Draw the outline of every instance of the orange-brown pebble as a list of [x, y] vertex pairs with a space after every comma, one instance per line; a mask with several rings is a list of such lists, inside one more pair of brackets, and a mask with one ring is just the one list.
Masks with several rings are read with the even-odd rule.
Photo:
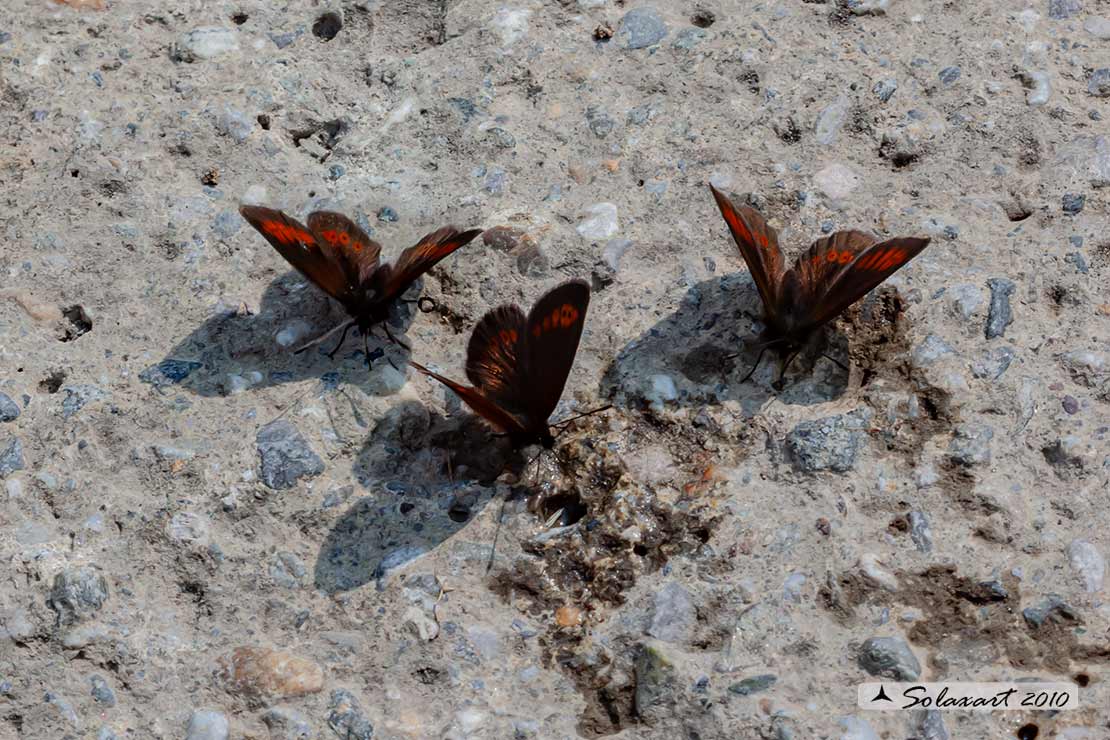
[[610, 172], [614, 172], [618, 171], [620, 164], [620, 159], [605, 159], [602, 163], [605, 168]]
[[280, 651], [260, 647], [240, 646], [217, 660], [217, 678], [228, 692], [250, 698], [281, 698], [296, 697], [321, 691], [323, 684], [323, 670], [319, 665], [310, 660]]
[[582, 611], [578, 607], [571, 605], [565, 605], [556, 610], [555, 616], [556, 622], [559, 627], [574, 627], [580, 625], [583, 619]]

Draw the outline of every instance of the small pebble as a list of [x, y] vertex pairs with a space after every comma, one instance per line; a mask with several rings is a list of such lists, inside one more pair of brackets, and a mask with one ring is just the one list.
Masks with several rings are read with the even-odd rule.
[[197, 710], [191, 715], [186, 732], [186, 740], [227, 740], [229, 736], [229, 721], [223, 713], [213, 710]]
[[117, 701], [113, 690], [101, 675], [90, 675], [91, 693], [95, 701], [99, 704], [105, 707], [112, 707], [116, 706]]
[[955, 463], [965, 466], [971, 466], [989, 463], [991, 459], [991, 444], [994, 434], [993, 428], [985, 424], [972, 422], [957, 425], [954, 431], [954, 436], [949, 445], [948, 451], [949, 457]]
[[653, 45], [663, 40], [669, 31], [660, 14], [652, 7], [639, 7], [631, 10], [624, 15], [616, 32], [616, 38], [623, 47], [629, 49], [639, 49]]
[[11, 437], [5, 442], [0, 442], [0, 479], [4, 479], [13, 472], [24, 469], [25, 465], [22, 446], [20, 439], [16, 437]]
[[212, 59], [234, 51], [238, 50], [237, 32], [231, 29], [215, 27], [202, 27], [189, 32], [184, 37], [176, 55], [181, 61], [191, 61]]
[[1110, 68], [1105, 67], [1094, 70], [1088, 82], [1088, 94], [1098, 97], [1106, 97], [1110, 96]]
[[873, 86], [872, 91], [883, 103], [888, 102], [896, 91], [898, 86], [896, 79], [888, 78], [879, 81]]
[[866, 640], [862, 645], [858, 656], [859, 666], [875, 677], [891, 678], [900, 681], [915, 681], [919, 678], [921, 671], [920, 663], [907, 643], [900, 637], [876, 637]]
[[764, 691], [772, 687], [777, 682], [777, 677], [773, 674], [763, 674], [748, 678], [732, 684], [728, 688], [729, 692], [742, 696], [746, 696]]
[[1065, 193], [1062, 198], [1062, 209], [1065, 214], [1073, 216], [1082, 212], [1085, 205], [1086, 196], [1082, 194]]
[[300, 478], [311, 478], [323, 473], [325, 466], [320, 457], [313, 451], [304, 438], [287, 419], [278, 419], [260, 428], [256, 436], [256, 443], [260, 459], [261, 481], [271, 489], [285, 489], [292, 488]]
[[1078, 539], [1073, 541], [1068, 547], [1067, 553], [1070, 564], [1081, 578], [1088, 593], [1096, 593], [1102, 590], [1106, 571], [1105, 559], [1097, 547], [1087, 540]]
[[932, 534], [928, 517], [923, 512], [914, 510], [909, 512], [907, 519], [910, 527], [910, 532], [911, 538], [918, 550], [923, 553], [927, 553], [931, 552], [933, 545]]
[[857, 413], [853, 413], [799, 423], [787, 436], [785, 442], [786, 452], [796, 468], [808, 472], [826, 471], [845, 472], [855, 466], [856, 456], [863, 443], [861, 416]]
[[217, 659], [215, 676], [228, 692], [252, 699], [276, 699], [302, 696], [320, 691], [323, 687], [323, 672], [320, 666], [310, 660], [284, 652], [260, 647], [241, 646]]
[[1080, 617], [1076, 609], [1063, 601], [1057, 595], [1050, 595], [1037, 605], [1022, 610], [1023, 617], [1028, 625], [1036, 629], [1049, 622], [1066, 625], [1075, 624], [1080, 621]]
[[1004, 278], [993, 278], [988, 281], [988, 286], [991, 292], [990, 306], [985, 331], [985, 335], [988, 340], [1004, 336], [1006, 329], [1013, 321], [1010, 303], [1010, 296], [1015, 292], [1016, 286], [1011, 280]]
[[816, 139], [819, 144], [826, 146], [834, 143], [840, 130], [846, 121], [852, 103], [846, 95], [840, 95], [835, 101], [824, 108], [818, 115], [816, 126]]
[[20, 416], [21, 411], [18, 405], [6, 394], [0, 392], [0, 422], [8, 422], [13, 421]]
[[585, 209], [586, 215], [577, 226], [578, 233], [585, 238], [592, 240], [602, 240], [612, 238], [619, 230], [619, 224], [617, 208], [613, 203], [595, 203]]
[[1082, 4], [1081, 0], [1048, 0], [1048, 12], [1049, 18], [1056, 20], [1062, 20], [1068, 18], [1082, 10]]
[[1110, 18], [1098, 16], [1089, 16], [1084, 23], [1084, 30], [1088, 33], [1096, 38], [1103, 40], [1110, 40]]
[[685, 587], [671, 580], [655, 593], [651, 623], [647, 631], [650, 635], [666, 642], [679, 643], [688, 639], [696, 625], [697, 613], [689, 592]]
[[586, 110], [586, 117], [589, 128], [597, 138], [602, 139], [609, 135], [613, 130], [615, 123], [605, 110], [595, 106], [589, 106]]
[[62, 571], [55, 576], [52, 588], [47, 599], [47, 605], [56, 612], [58, 623], [63, 626], [69, 626], [94, 616], [103, 606], [109, 597], [109, 590], [107, 581], [96, 566], [86, 565]]
[[336, 735], [344, 740], [372, 740], [374, 733], [374, 727], [365, 716], [359, 702], [353, 694], [345, 689], [336, 689], [331, 692], [328, 705], [329, 712], [327, 720], [328, 725]]
[[398, 221], [399, 217], [396, 211], [392, 207], [384, 206], [377, 211], [377, 219], [381, 222], [389, 223]]
[[950, 85], [956, 81], [961, 75], [961, 68], [957, 66], [951, 66], [943, 69], [939, 72], [939, 78], [943, 84]]

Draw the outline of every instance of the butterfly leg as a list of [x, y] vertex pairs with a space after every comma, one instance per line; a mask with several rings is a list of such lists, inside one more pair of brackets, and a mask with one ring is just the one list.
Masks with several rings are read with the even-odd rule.
[[836, 365], [846, 372], [850, 372], [850, 368], [839, 361], [829, 355], [822, 353], [820, 356], [828, 360]]
[[744, 383], [752, 376], [759, 365], [763, 356], [767, 349], [767, 345], [764, 345], [760, 350], [759, 354], [755, 362], [749, 371], [740, 381], [740, 383]]
[[312, 347], [323, 343], [342, 330], [343, 336], [336, 348], [328, 356], [333, 358], [345, 339], [347, 332], [354, 323], [355, 319], [348, 319], [348, 320], [303, 345], [299, 349], [294, 350], [294, 354], [300, 354]]
[[776, 390], [782, 390], [784, 383], [785, 374], [795, 358], [799, 355], [799, 351], [795, 351], [787, 358], [782, 367], [779, 377], [772, 385]]
[[569, 423], [581, 418], [587, 417], [608, 410], [612, 408], [612, 404], [607, 404], [603, 406], [586, 412], [580, 413], [559, 422], [550, 425], [559, 428], [559, 434], [561, 434]]
[[382, 326], [386, 335], [391, 342], [411, 352], [411, 346], [406, 343], [399, 340], [393, 335], [389, 328], [388, 323], [383, 321]]

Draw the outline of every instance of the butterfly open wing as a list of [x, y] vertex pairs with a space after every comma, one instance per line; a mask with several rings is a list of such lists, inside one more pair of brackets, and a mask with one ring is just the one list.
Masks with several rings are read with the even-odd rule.
[[590, 288], [584, 280], [572, 280], [556, 287], [540, 298], [533, 307], [527, 319], [526, 362], [528, 391], [526, 395], [529, 420], [541, 420], [545, 427], [562, 394], [579, 345], [590, 297]]
[[343, 214], [329, 211], [317, 211], [310, 214], [307, 220], [308, 227], [316, 237], [320, 248], [327, 253], [334, 262], [341, 265], [350, 285], [359, 286], [370, 278], [379, 265], [381, 246], [367, 235], [363, 229]]
[[305, 225], [277, 210], [264, 207], [244, 205], [240, 207], [240, 214], [295, 268], [332, 297], [344, 303], [351, 297], [351, 289], [345, 272], [340, 265], [332, 261], [330, 253], [322, 250], [316, 238]]
[[[805, 308], [805, 321], [801, 326], [802, 331], [815, 329], [830, 321], [889, 277], [923, 250], [930, 243], [928, 238], [900, 237], [876, 243], [865, 244], [869, 237], [858, 232], [840, 232], [831, 237], [819, 240], [800, 258], [796, 268], [802, 288], [798, 303]], [[837, 266], [835, 270], [829, 270], [834, 260]], [[849, 235], [838, 238], [842, 234]]]
[[778, 286], [784, 270], [784, 261], [775, 230], [769, 226], [758, 212], [746, 206], [737, 206], [719, 190], [710, 185], [720, 211], [730, 230], [752, 275], [768, 315], [774, 315], [778, 310]]
[[375, 279], [378, 300], [391, 301], [402, 295], [414, 281], [440, 261], [481, 234], [481, 230], [460, 231], [454, 227], [448, 226], [437, 230], [425, 236], [415, 245], [403, 251], [393, 266], [383, 266], [379, 271], [379, 277]]
[[496, 402], [489, 398], [479, 389], [458, 383], [430, 370], [414, 361], [410, 361], [411, 365], [422, 373], [440, 382], [449, 388], [461, 398], [470, 408], [502, 431], [512, 434], [525, 433], [525, 428], [513, 414], [499, 406]]

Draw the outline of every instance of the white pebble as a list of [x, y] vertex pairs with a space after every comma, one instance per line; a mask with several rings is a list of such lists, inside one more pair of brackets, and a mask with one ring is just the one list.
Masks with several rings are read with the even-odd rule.
[[526, 35], [528, 26], [528, 21], [531, 11], [527, 9], [521, 9], [501, 7], [492, 20], [492, 24], [501, 37], [503, 47], [507, 48]]
[[867, 553], [861, 556], [859, 565], [863, 575], [876, 583], [883, 588], [890, 591], [897, 591], [900, 586], [896, 577], [882, 566], [877, 555], [871, 553]]
[[237, 33], [229, 29], [217, 27], [202, 27], [189, 32], [183, 40], [183, 46], [199, 59], [211, 59], [238, 49]]
[[646, 397], [653, 409], [660, 412], [666, 402], [675, 400], [678, 394], [674, 381], [669, 375], [663, 374], [658, 374], [651, 376], [652, 386]]
[[1106, 568], [1105, 560], [1097, 548], [1087, 540], [1075, 540], [1068, 547], [1068, 557], [1071, 565], [1083, 579], [1087, 592], [1094, 593], [1100, 591], [1103, 585]]
[[834, 201], [838, 201], [846, 197], [859, 186], [861, 179], [859, 175], [844, 164], [834, 163], [825, 167], [814, 175], [814, 185], [829, 198]]
[[598, 240], [612, 238], [619, 230], [619, 222], [616, 204], [602, 202], [589, 206], [586, 210], [587, 215], [579, 223], [577, 227], [578, 233], [585, 238]]

